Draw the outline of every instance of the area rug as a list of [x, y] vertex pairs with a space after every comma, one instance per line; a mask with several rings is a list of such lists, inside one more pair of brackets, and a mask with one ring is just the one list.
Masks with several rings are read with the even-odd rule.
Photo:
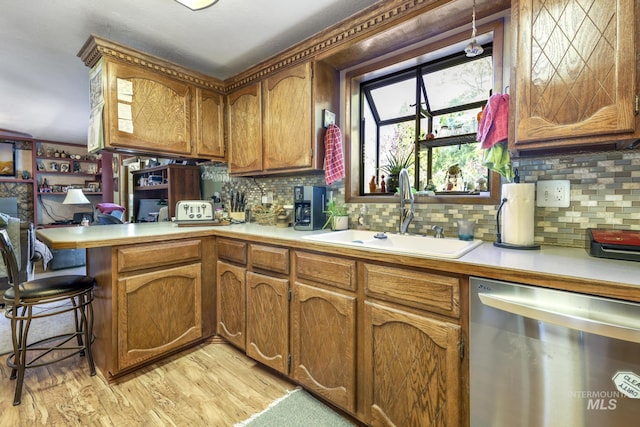
[[[41, 339], [66, 333], [73, 332], [75, 327], [73, 319], [73, 312], [68, 312], [60, 315], [33, 320], [30, 327], [28, 343], [36, 342]], [[0, 308], [0, 355], [4, 355], [13, 351], [11, 336], [11, 331], [10, 320], [5, 317], [5, 310]], [[36, 309], [39, 311], [49, 310], [53, 307], [50, 305], [43, 305]]]
[[296, 388], [284, 396], [272, 402], [268, 408], [263, 411], [240, 423], [236, 423], [234, 427], [329, 427], [354, 426], [354, 424], [347, 420], [339, 414], [313, 397], [307, 392], [300, 388]]

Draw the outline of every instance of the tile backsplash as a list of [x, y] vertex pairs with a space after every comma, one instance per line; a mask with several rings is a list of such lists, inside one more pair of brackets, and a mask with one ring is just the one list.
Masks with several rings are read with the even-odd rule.
[[[549, 208], [535, 207], [535, 241], [540, 244], [576, 247], [584, 247], [586, 228], [602, 228], [640, 230], [640, 151], [624, 150], [556, 156], [514, 159], [513, 166], [518, 168], [522, 182], [565, 179], [571, 182], [570, 203], [569, 208]], [[495, 241], [497, 205], [416, 204], [415, 218], [409, 228], [410, 233], [431, 234], [432, 225], [443, 226], [445, 236], [456, 236], [456, 219], [476, 219], [475, 237], [487, 241]], [[272, 192], [274, 204], [293, 204], [293, 185], [324, 185], [323, 174], [279, 177], [241, 178], [229, 177], [226, 172], [226, 166], [203, 166], [203, 179], [217, 182], [223, 196], [231, 189], [245, 191], [250, 205], [260, 203], [262, 196]], [[367, 207], [367, 222], [371, 229], [379, 231], [396, 231], [398, 227], [399, 204], [369, 203]], [[344, 180], [327, 187], [338, 200], [344, 200]], [[354, 227], [362, 204], [346, 204], [351, 213], [350, 222]]]

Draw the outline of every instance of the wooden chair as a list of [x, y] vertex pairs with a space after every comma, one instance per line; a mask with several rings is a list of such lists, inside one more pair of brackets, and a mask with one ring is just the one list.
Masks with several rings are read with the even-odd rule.
[[[18, 269], [14, 250], [6, 230], [0, 230], [0, 251], [6, 267], [10, 286], [4, 293], [6, 308], [5, 316], [10, 319], [13, 347], [13, 352], [7, 357], [7, 365], [12, 369], [10, 379], [17, 379], [13, 405], [20, 405], [24, 379], [25, 369], [48, 365], [68, 358], [76, 354], [87, 356], [91, 376], [96, 373], [91, 347], [93, 339], [93, 310], [92, 305], [95, 280], [91, 276], [75, 275], [66, 275], [49, 277], [21, 282], [18, 279]], [[28, 343], [31, 320], [59, 315], [64, 313], [72, 313], [75, 321], [75, 331], [61, 335], [51, 336], [32, 343]], [[41, 306], [47, 304], [46, 309]], [[72, 343], [76, 337], [76, 344]]]

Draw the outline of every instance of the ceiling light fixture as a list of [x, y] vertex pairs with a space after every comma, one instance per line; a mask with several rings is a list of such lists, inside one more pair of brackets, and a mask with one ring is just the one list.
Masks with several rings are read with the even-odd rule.
[[198, 10], [206, 8], [213, 5], [213, 4], [217, 3], [218, 0], [175, 0], [178, 2], [182, 4], [192, 10]]
[[475, 5], [476, 5], [475, 0], [473, 1], [472, 22], [472, 39], [465, 49], [466, 57], [474, 57], [483, 53], [483, 49], [481, 45], [477, 42], [476, 35], [476, 24], [475, 20], [476, 16]]

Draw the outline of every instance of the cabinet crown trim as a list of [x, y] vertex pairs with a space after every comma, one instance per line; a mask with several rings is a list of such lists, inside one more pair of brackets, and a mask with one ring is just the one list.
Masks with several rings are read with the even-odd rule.
[[77, 55], [84, 63], [89, 68], [93, 67], [101, 58], [105, 57], [141, 67], [150, 69], [154, 71], [188, 83], [211, 89], [221, 93], [225, 92], [224, 83], [220, 80], [185, 68], [179, 65], [106, 39], [92, 33]]

